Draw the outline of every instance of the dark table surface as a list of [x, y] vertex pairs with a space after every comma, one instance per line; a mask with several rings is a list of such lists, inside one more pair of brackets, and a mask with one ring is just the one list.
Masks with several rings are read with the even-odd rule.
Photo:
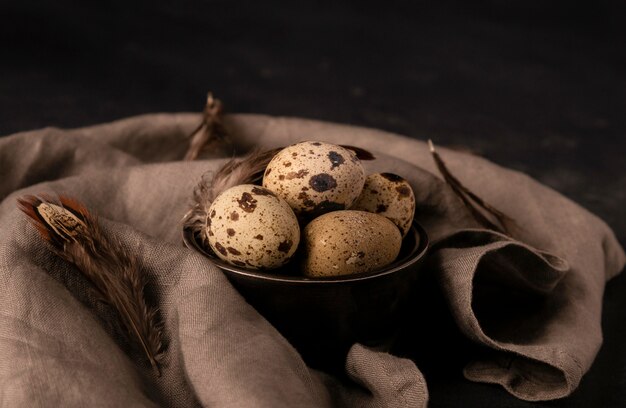
[[[0, 135], [47, 126], [78, 127], [149, 112], [200, 111], [209, 89], [224, 101], [229, 111], [305, 117], [379, 128], [422, 139], [431, 138], [441, 145], [462, 147], [508, 167], [521, 170], [570, 197], [608, 222], [624, 246], [626, 233], [626, 3], [607, 0], [579, 2], [527, 0], [427, 1], [389, 0], [385, 2], [339, 1], [230, 1], [134, 2], [114, 0], [97, 7], [88, 2], [16, 0], [0, 2]], [[428, 378], [432, 406], [568, 406], [626, 407], [626, 279], [621, 275], [607, 285], [603, 319], [605, 341], [596, 361], [572, 397], [552, 403], [531, 404], [516, 400], [499, 387], [469, 383], [459, 373]]]

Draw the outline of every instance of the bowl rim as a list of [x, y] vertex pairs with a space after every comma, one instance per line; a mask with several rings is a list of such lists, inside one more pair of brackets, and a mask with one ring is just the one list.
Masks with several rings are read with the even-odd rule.
[[193, 232], [188, 228], [183, 228], [182, 233], [183, 244], [188, 248], [196, 251], [206, 257], [219, 268], [229, 273], [259, 280], [286, 283], [312, 285], [310, 284], [341, 283], [347, 283], [374, 279], [392, 274], [398, 271], [409, 267], [424, 258], [430, 246], [429, 239], [425, 229], [419, 222], [413, 220], [409, 233], [414, 233], [419, 239], [416, 249], [412, 250], [403, 260], [392, 262], [391, 267], [365, 272], [346, 275], [319, 277], [314, 278], [302, 276], [274, 274], [270, 271], [254, 270], [241, 268], [230, 264], [209, 253], [199, 245]]

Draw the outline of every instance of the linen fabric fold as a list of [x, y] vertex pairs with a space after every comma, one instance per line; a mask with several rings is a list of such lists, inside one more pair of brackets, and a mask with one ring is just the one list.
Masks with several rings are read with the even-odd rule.
[[[206, 153], [199, 161], [183, 162], [190, 132], [201, 120], [197, 114], [154, 114], [73, 130], [49, 128], [0, 137], [0, 379], [3, 385], [3, 402], [11, 406], [269, 406], [337, 406], [424, 407], [428, 400], [426, 381], [412, 360], [355, 344], [345, 358], [346, 377], [341, 379], [307, 367], [295, 349], [237, 293], [220, 271], [206, 258], [181, 245], [181, 218], [189, 207], [193, 188], [204, 172], [217, 170], [231, 155], [218, 150]], [[513, 218], [524, 228], [514, 238], [482, 229], [437, 174], [425, 143], [376, 130], [305, 120], [252, 115], [229, 115], [224, 121], [241, 151], [253, 147], [271, 148], [307, 139], [354, 145], [373, 151], [378, 158], [366, 164], [367, 172], [384, 171], [398, 173], [410, 182], [416, 194], [416, 219], [425, 227], [434, 245], [429, 256], [429, 272], [437, 279], [458, 329], [482, 350], [464, 369], [469, 380], [501, 384], [509, 393], [526, 400], [546, 400], [569, 396], [591, 365], [601, 343], [601, 304], [605, 282], [622, 271], [625, 255], [607, 224], [566, 198], [522, 174], [467, 154], [439, 149], [450, 168], [471, 190]], [[26, 194], [63, 194], [76, 198], [101, 217], [104, 229], [137, 255], [150, 281], [147, 290], [157, 303], [164, 323], [166, 346], [162, 377], [155, 377], [118, 332], [112, 311], [90, 295], [89, 284], [75, 269], [52, 254], [17, 208], [16, 198]], [[438, 311], [412, 310], [413, 324], [420, 325], [420, 314]], [[411, 354], [423, 352], [416, 341]]]

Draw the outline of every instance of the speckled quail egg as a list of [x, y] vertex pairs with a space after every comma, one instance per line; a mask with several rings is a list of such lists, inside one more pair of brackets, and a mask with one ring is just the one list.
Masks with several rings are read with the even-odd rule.
[[402, 239], [398, 228], [391, 221], [384, 217], [373, 213], [363, 211], [343, 210], [328, 213], [314, 219], [305, 228], [302, 236], [304, 252], [302, 267], [305, 276], [314, 277], [334, 276], [365, 272], [379, 269], [393, 262], [399, 254]]
[[410, 229], [413, 220], [415, 209], [415, 199], [413, 191], [410, 185], [404, 178], [392, 173], [377, 173], [367, 176], [364, 187], [360, 195], [350, 209], [367, 211], [381, 215], [389, 219], [400, 228], [403, 238]]
[[297, 215], [312, 218], [330, 211], [342, 210], [351, 206], [361, 192], [365, 179], [364, 168], [354, 152], [343, 147], [327, 143], [312, 141], [307, 141], [288, 146], [275, 155], [266, 168], [263, 179], [263, 186], [273, 191], [286, 200]]
[[209, 244], [218, 257], [231, 264], [252, 269], [269, 269], [279, 267], [287, 263], [296, 250], [300, 240], [300, 230], [297, 218], [287, 203], [271, 191], [260, 186], [244, 184], [227, 189], [218, 196], [209, 207], [206, 225]]

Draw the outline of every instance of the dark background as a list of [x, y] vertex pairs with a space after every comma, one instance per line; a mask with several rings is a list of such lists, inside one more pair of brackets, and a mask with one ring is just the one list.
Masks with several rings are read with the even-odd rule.
[[[465, 148], [507, 167], [518, 169], [567, 195], [611, 224], [623, 245], [626, 241], [626, 2], [605, 0], [580, 2], [528, 0], [427, 1], [390, 0], [383, 2], [343, 1], [206, 1], [152, 2], [110, 1], [97, 6], [88, 1], [0, 1], [0, 135], [47, 126], [78, 127], [148, 112], [200, 111], [209, 89], [224, 101], [228, 111], [305, 117], [379, 128], [422, 139], [432, 138], [437, 144]], [[604, 316], [605, 343], [594, 365], [572, 397], [539, 406], [626, 406], [626, 277], [620, 276], [607, 285]], [[458, 373], [428, 378], [432, 406], [532, 406], [507, 395], [500, 387], [468, 383]]]

